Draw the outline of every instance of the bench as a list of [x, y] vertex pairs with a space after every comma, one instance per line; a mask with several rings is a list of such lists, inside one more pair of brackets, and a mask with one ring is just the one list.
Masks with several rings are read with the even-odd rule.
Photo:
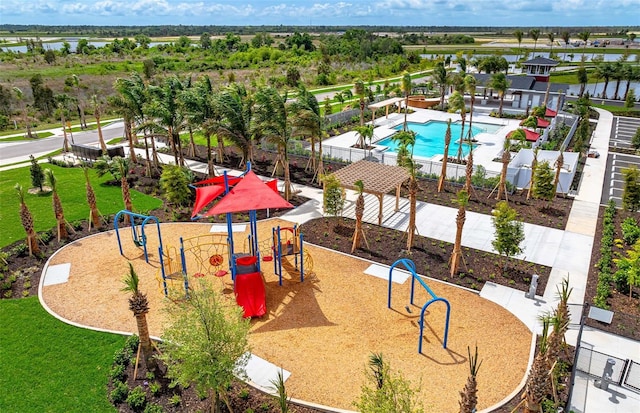
[[[76, 157], [85, 161], [92, 162], [98, 160], [102, 155], [102, 150], [99, 148], [94, 146], [78, 144], [72, 144], [71, 149], [73, 153]], [[107, 148], [107, 155], [112, 158], [116, 156], [124, 157], [124, 148], [121, 146], [115, 146]]]

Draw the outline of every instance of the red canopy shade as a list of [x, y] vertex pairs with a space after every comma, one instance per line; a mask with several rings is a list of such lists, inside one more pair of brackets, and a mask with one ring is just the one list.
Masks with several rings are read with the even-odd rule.
[[204, 216], [211, 216], [226, 213], [240, 212], [271, 208], [293, 208], [293, 206], [274, 191], [250, 170], [235, 187], [226, 195], [212, 208]]
[[266, 185], [272, 189], [275, 193], [278, 193], [277, 180], [278, 179], [273, 179], [273, 180], [266, 182]]
[[202, 209], [216, 198], [225, 191], [224, 185], [208, 185], [210, 186], [196, 187], [196, 198], [191, 218], [194, 218]]
[[541, 128], [545, 128], [549, 126], [550, 125], [550, 121], [547, 120], [542, 118], [537, 118], [537, 126]]
[[[535, 142], [539, 137], [541, 135], [533, 131], [526, 129], [520, 129], [524, 131], [525, 135], [525, 139], [528, 141]], [[511, 137], [516, 131], [515, 129], [507, 134], [507, 138], [511, 138]]]
[[[224, 185], [224, 177], [225, 176], [222, 175], [218, 176], [201, 181], [197, 182], [192, 185], [196, 186], [200, 186], [216, 184], [220, 185]], [[241, 178], [233, 176], [227, 176], [227, 179], [230, 187], [236, 184]]]
[[556, 117], [557, 115], [557, 111], [552, 110], [548, 108], [546, 108], [545, 113], [545, 117]]

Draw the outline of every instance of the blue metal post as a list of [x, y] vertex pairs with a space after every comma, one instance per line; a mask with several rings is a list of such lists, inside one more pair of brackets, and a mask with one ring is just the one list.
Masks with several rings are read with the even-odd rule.
[[163, 283], [163, 287], [164, 295], [168, 297], [168, 291], [166, 279], [166, 275], [164, 266], [162, 249], [163, 248], [159, 247], [159, 254], [161, 271]]
[[303, 243], [304, 243], [303, 239], [303, 235], [301, 232], [299, 236], [300, 242], [300, 251], [301, 261], [300, 270], [301, 282], [305, 281], [304, 280], [304, 254]]

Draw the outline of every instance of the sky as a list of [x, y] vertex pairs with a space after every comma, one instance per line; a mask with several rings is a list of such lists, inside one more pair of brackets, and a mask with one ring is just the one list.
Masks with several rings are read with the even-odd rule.
[[340, 1], [328, 0], [114, 0], [0, 0], [0, 24], [91, 25], [238, 25], [258, 26], [263, 25], [348, 25], [437, 26], [505, 26], [509, 27], [592, 26], [640, 26], [640, 0], [344, 0]]

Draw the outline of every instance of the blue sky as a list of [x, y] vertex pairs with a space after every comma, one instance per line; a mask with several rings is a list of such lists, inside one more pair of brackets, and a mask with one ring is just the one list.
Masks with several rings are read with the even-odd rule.
[[482, 26], [548, 27], [553, 26], [621, 26], [640, 25], [640, 0], [340, 0], [256, 0], [250, 1], [230, 0], [0, 0], [0, 24], [102, 25], [156, 25], [167, 24], [200, 25], [369, 25]]

